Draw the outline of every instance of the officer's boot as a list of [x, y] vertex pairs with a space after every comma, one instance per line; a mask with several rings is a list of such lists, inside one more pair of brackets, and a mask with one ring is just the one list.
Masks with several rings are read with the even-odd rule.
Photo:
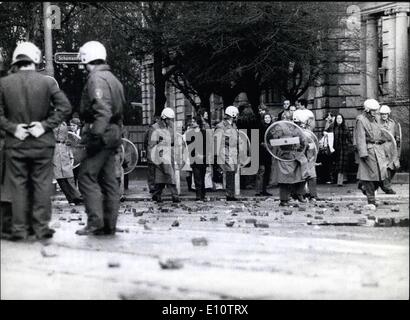
[[107, 235], [111, 235], [115, 234], [118, 214], [119, 208], [119, 201], [117, 200], [105, 200], [104, 203], [104, 231], [103, 233]]

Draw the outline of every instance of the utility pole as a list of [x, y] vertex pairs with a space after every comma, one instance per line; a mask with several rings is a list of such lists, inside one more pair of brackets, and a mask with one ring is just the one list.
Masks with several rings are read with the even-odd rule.
[[43, 2], [43, 18], [44, 34], [45, 61], [46, 59], [45, 66], [45, 71], [47, 75], [54, 77], [53, 55], [52, 44], [52, 23], [50, 15], [51, 15], [51, 10], [49, 10], [50, 4], [50, 2]]

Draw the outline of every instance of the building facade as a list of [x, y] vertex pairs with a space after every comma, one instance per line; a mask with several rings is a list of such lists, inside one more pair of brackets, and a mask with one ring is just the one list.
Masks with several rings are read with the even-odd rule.
[[[345, 18], [340, 24], [340, 28], [334, 30], [330, 39], [332, 50], [332, 54], [335, 58], [330, 69], [305, 92], [304, 96], [309, 102], [309, 108], [313, 110], [316, 115], [318, 129], [323, 127], [328, 111], [341, 112], [345, 117], [349, 126], [353, 126], [354, 119], [360, 111], [364, 100], [368, 98], [373, 98], [392, 107], [393, 115], [400, 120], [404, 131], [408, 131], [409, 103], [409, 17], [410, 5], [406, 2], [359, 2], [355, 4], [346, 4]], [[142, 73], [142, 88], [143, 124], [152, 123], [154, 111], [154, 93], [152, 61], [148, 58], [143, 64]], [[177, 120], [183, 120], [195, 113], [193, 107], [179, 90], [168, 83], [167, 88], [167, 106], [173, 108], [176, 113]], [[278, 88], [272, 87], [262, 92], [260, 102], [267, 106], [274, 116], [279, 112], [284, 98]], [[224, 105], [222, 99], [216, 95], [212, 95], [210, 100], [212, 121], [217, 121], [222, 118]], [[246, 94], [242, 93], [237, 98], [234, 104], [239, 104], [246, 99]]]

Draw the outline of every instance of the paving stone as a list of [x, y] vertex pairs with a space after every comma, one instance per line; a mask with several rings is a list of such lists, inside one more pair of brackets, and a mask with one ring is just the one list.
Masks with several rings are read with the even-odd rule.
[[340, 211], [339, 207], [335, 207], [334, 206], [333, 211], [337, 212], [341, 212]]
[[41, 249], [41, 255], [46, 258], [53, 257], [57, 257], [58, 255], [54, 247], [52, 246], [43, 246]]
[[391, 208], [391, 212], [400, 212], [400, 208], [397, 206]]
[[310, 218], [314, 217], [310, 214], [307, 214], [306, 217]]
[[210, 220], [211, 221], [215, 222], [218, 221], [218, 217], [216, 215], [215, 217], [211, 217]]
[[368, 204], [364, 206], [364, 210], [373, 211], [377, 210], [376, 209], [376, 206], [373, 204]]
[[375, 227], [392, 227], [394, 224], [394, 218], [376, 218], [375, 223]]
[[143, 219], [139, 219], [138, 222], [140, 224], [146, 224], [148, 221], [149, 220]]
[[235, 223], [235, 221], [229, 221], [224, 224], [228, 227], [232, 227]]
[[322, 214], [323, 215], [325, 213], [326, 209], [317, 209], [314, 211], [318, 214]]
[[319, 220], [323, 220], [323, 217], [321, 216], [315, 216], [314, 219]]
[[257, 222], [253, 224], [255, 225], [254, 226], [257, 228], [269, 228], [269, 224], [261, 222]]
[[195, 246], [207, 246], [208, 244], [208, 240], [204, 237], [198, 237], [200, 238], [195, 238], [191, 239], [192, 244]]
[[355, 214], [362, 214], [362, 211], [358, 209], [356, 209], [352, 212]]
[[174, 227], [178, 227], [180, 224], [178, 220], [175, 220], [172, 224], [171, 226]]
[[109, 261], [107, 264], [109, 268], [119, 268], [121, 266], [119, 262], [115, 261]]
[[246, 220], [245, 218], [245, 223], [252, 224], [256, 223], [258, 221], [256, 219], [252, 218], [247, 218]]
[[207, 218], [203, 216], [200, 216], [200, 221], [207, 221]]
[[183, 268], [183, 264], [181, 260], [177, 259], [168, 259], [164, 261], [161, 261], [160, 259], [159, 263], [161, 268], [167, 270], [174, 270]]
[[298, 211], [306, 211], [306, 208], [304, 207], [299, 207]]
[[284, 210], [283, 213], [283, 215], [292, 215], [292, 211], [290, 210]]

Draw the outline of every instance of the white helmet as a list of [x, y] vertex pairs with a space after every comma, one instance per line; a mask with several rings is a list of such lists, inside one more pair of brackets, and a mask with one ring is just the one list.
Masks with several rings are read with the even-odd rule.
[[96, 60], [106, 60], [107, 54], [104, 45], [97, 41], [91, 41], [87, 42], [80, 48], [79, 53], [80, 55], [81, 63], [86, 64]]
[[234, 118], [239, 114], [239, 111], [237, 107], [233, 106], [228, 106], [225, 111], [225, 114]]
[[391, 112], [391, 111], [390, 107], [386, 105], [382, 105], [380, 108], [379, 113], [382, 114], [390, 114]]
[[41, 59], [41, 52], [39, 48], [37, 46], [30, 42], [23, 42], [19, 44], [18, 44], [16, 48], [13, 53], [12, 60], [12, 65], [20, 61], [25, 61], [32, 62], [36, 64], [39, 64]]
[[168, 107], [167, 107], [165, 108], [164, 108], [161, 114], [161, 118], [164, 119], [166, 118], [173, 119], [175, 118], [175, 114], [174, 110]]
[[366, 111], [377, 110], [381, 107], [380, 106], [378, 102], [374, 99], [367, 99], [364, 103], [364, 107]]
[[305, 124], [306, 124], [309, 119], [309, 114], [303, 110], [297, 109], [299, 110], [294, 111], [293, 114], [293, 121], [295, 122], [299, 122]]

